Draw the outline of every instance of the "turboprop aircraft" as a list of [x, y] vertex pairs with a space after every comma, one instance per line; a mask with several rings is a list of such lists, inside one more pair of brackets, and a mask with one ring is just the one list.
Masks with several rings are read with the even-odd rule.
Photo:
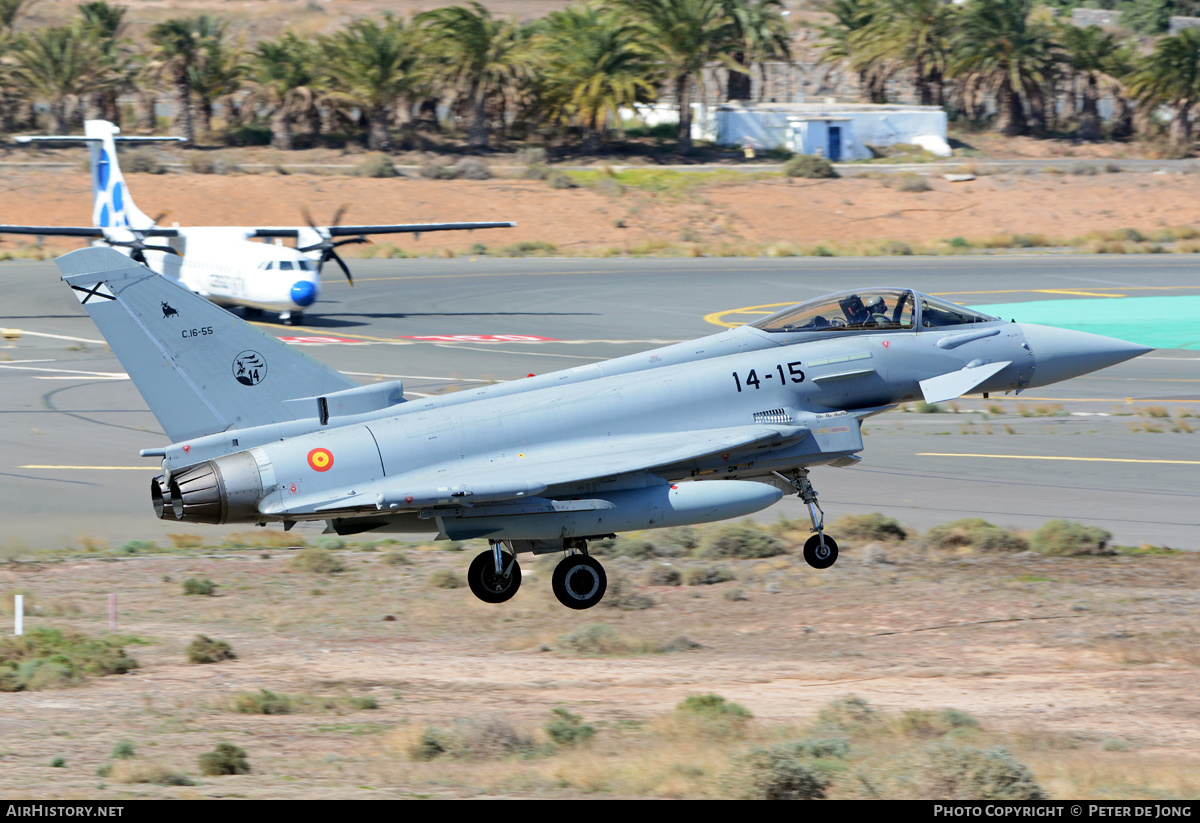
[[[134, 204], [118, 162], [116, 142], [142, 143], [185, 140], [177, 137], [124, 137], [112, 122], [85, 121], [85, 136], [29, 136], [13, 138], [19, 142], [84, 142], [89, 146], [93, 193], [93, 226], [69, 227], [0, 225], [0, 233], [94, 238], [94, 243], [122, 249], [133, 259], [183, 284], [190, 290], [224, 307], [243, 306], [252, 317], [265, 311], [278, 312], [281, 323], [299, 325], [304, 311], [315, 303], [320, 293], [320, 274], [326, 261], [335, 261], [353, 286], [351, 271], [335, 249], [346, 244], [369, 242], [366, 235], [514, 227], [514, 222], [497, 222], [361, 225], [339, 225], [344, 209], [339, 209], [330, 226], [317, 226], [303, 209], [308, 226], [276, 227], [162, 227]], [[280, 245], [285, 238], [295, 241], [295, 248]]]
[[1003, 321], [906, 288], [870, 288], [810, 300], [746, 326], [639, 354], [447, 395], [405, 401], [400, 382], [359, 384], [113, 250], [91, 247], [58, 258], [62, 278], [77, 294], [172, 442], [140, 453], [163, 462], [149, 489], [155, 512], [164, 520], [219, 524], [324, 521], [332, 533], [436, 532], [439, 538], [490, 541], [467, 570], [471, 591], [486, 603], [506, 602], [521, 586], [519, 554], [565, 553], [552, 576], [552, 590], [563, 605], [581, 610], [599, 603], [606, 589], [605, 569], [588, 552], [588, 542], [624, 531], [695, 524], [752, 514], [793, 493], [807, 504], [813, 531], [803, 550], [808, 564], [825, 569], [837, 559], [837, 542], [827, 534], [809, 471], [816, 466], [848, 467], [861, 460], [863, 420], [906, 400], [945, 401], [970, 393], [1008, 392], [1043, 386], [1128, 360], [1152, 349], [1099, 335]]

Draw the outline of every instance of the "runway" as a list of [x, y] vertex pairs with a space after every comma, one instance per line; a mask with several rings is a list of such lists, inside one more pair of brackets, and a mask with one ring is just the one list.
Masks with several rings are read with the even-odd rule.
[[[353, 289], [329, 267], [323, 294], [299, 328], [261, 324], [277, 336], [297, 341], [309, 354], [361, 380], [402, 379], [409, 397], [580, 365], [705, 335], [763, 315], [738, 311], [797, 302], [833, 291], [864, 286], [907, 286], [969, 305], [1016, 305], [1038, 301], [1105, 301], [1109, 313], [1124, 298], [1194, 298], [1200, 295], [1196, 260], [1188, 255], [1136, 256], [1000, 255], [943, 258], [629, 259], [486, 259], [353, 261]], [[891, 412], [868, 420], [863, 463], [852, 469], [817, 469], [812, 476], [830, 524], [840, 515], [880, 511], [918, 530], [963, 517], [982, 517], [999, 525], [1029, 530], [1059, 516], [1110, 529], [1118, 543], [1200, 547], [1200, 349], [1165, 348], [1119, 366], [1015, 398], [963, 399], [934, 414]], [[5, 296], [0, 327], [21, 332], [0, 348], [0, 548], [40, 550], [101, 538], [114, 547], [134, 538], [169, 543], [169, 533], [220, 535], [249, 529], [161, 522], [152, 515], [148, 490], [157, 462], [137, 457], [139, 449], [166, 444], [166, 438], [52, 263], [5, 262], [0, 267]], [[800, 503], [789, 498], [761, 515], [765, 519], [806, 517]], [[1195, 314], [1166, 302], [1162, 322], [1185, 326]]]

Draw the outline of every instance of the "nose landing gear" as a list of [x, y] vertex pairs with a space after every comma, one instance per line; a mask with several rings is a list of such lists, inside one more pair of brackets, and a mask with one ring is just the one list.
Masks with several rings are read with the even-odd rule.
[[811, 566], [818, 569], [828, 568], [836, 562], [838, 555], [838, 547], [833, 538], [825, 535], [823, 528], [824, 514], [817, 501], [817, 494], [809, 479], [809, 471], [803, 467], [792, 471], [788, 477], [778, 472], [772, 473], [792, 486], [800, 497], [807, 505], [814, 534], [806, 541], [803, 551], [804, 560]]

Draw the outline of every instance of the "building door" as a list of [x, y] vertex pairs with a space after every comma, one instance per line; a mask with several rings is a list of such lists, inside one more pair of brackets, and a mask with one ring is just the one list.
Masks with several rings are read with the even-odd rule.
[[841, 128], [838, 126], [829, 126], [828, 131], [828, 159], [832, 162], [837, 162], [841, 160]]

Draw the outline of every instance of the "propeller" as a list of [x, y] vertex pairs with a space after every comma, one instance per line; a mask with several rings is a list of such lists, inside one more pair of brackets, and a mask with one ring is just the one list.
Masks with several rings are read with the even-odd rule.
[[144, 265], [148, 265], [144, 252], [150, 250], [179, 255], [179, 251], [169, 246], [146, 243], [145, 236], [141, 231], [134, 229], [126, 229], [135, 237], [131, 240], [121, 240], [105, 237], [105, 241], [111, 246], [118, 247], [126, 247], [130, 249], [130, 258]]
[[[364, 236], [355, 237], [336, 241], [332, 239], [326, 231], [316, 225], [307, 207], [302, 207], [302, 214], [308, 224], [322, 239], [317, 243], [298, 248], [301, 253], [320, 250], [320, 256], [317, 262], [318, 274], [322, 271], [324, 263], [330, 260], [335, 261], [344, 273], [348, 282], [353, 286], [353, 281], [351, 273], [347, 265], [336, 251], [336, 247], [348, 244], [366, 243], [371, 242]], [[348, 205], [344, 204], [337, 209], [330, 225], [335, 227], [339, 225], [342, 218], [348, 209]]]

